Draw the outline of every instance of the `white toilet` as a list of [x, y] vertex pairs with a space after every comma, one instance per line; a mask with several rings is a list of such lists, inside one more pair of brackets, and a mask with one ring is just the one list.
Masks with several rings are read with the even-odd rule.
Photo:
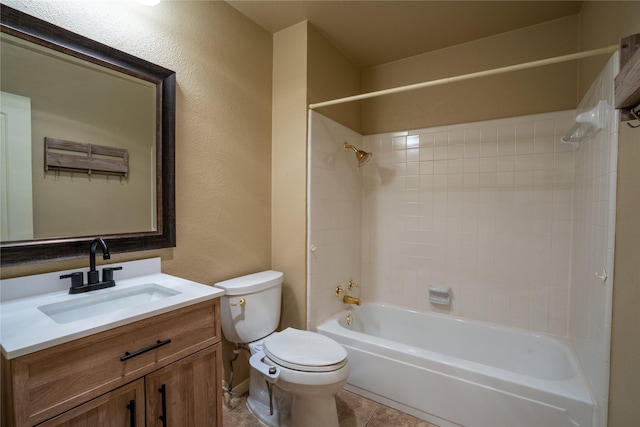
[[288, 328], [281, 332], [274, 332], [279, 324], [283, 273], [275, 271], [265, 271], [217, 283], [214, 285], [225, 290], [225, 294], [221, 299], [221, 320], [224, 336], [230, 342], [248, 345], [251, 355], [250, 385], [247, 405], [252, 413], [270, 427], [339, 427], [334, 395], [346, 384], [349, 373], [349, 368], [346, 350], [333, 340], [318, 333]]

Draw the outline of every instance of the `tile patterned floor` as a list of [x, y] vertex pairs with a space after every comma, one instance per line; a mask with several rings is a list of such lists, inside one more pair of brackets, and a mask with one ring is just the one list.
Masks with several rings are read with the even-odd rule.
[[[343, 390], [338, 393], [336, 400], [340, 427], [438, 427], [432, 424], [396, 410], [385, 406], [350, 392]], [[223, 427], [263, 427], [263, 424], [253, 417], [249, 412], [246, 406], [246, 394], [231, 400], [231, 408], [223, 407]]]

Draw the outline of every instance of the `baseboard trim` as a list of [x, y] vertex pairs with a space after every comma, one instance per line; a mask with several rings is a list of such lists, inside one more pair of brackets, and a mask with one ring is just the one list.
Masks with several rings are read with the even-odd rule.
[[249, 386], [250, 382], [248, 378], [234, 387], [232, 388], [234, 397], [235, 396], [240, 396], [245, 393], [249, 391]]

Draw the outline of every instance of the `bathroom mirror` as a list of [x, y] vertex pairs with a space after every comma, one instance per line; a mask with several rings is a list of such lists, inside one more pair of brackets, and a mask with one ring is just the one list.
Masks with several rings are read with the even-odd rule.
[[[4, 187], [2, 197], [3, 213], [0, 260], [2, 267], [36, 262], [60, 260], [87, 256], [90, 241], [98, 235], [106, 240], [112, 253], [148, 250], [175, 246], [175, 105], [176, 77], [174, 72], [36, 18], [1, 4], [2, 67], [2, 123], [3, 164], [0, 170]], [[29, 114], [22, 120], [27, 136], [8, 133], [19, 126], [4, 125], [10, 118], [4, 112], [5, 104], [11, 104], [14, 97], [21, 103], [25, 98]], [[113, 160], [108, 153], [112, 151], [126, 152], [126, 171], [110, 172], [83, 169], [84, 157], [91, 156], [91, 164], [110, 163], [122, 167], [120, 158]], [[51, 161], [44, 138], [77, 142], [86, 152], [51, 150]], [[27, 154], [13, 159], [10, 154], [27, 146]], [[11, 212], [13, 199], [7, 201], [8, 194], [24, 206]], [[24, 61], [24, 70], [4, 68]], [[29, 168], [33, 170], [15, 177], [6, 175]], [[70, 166], [61, 162], [56, 155], [72, 162]]]

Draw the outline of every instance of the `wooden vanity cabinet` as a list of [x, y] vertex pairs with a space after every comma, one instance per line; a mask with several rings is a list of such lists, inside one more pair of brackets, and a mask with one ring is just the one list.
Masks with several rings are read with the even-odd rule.
[[2, 359], [2, 427], [44, 426], [105, 427], [143, 426], [176, 427], [221, 426], [221, 338], [219, 320], [219, 298], [189, 306], [10, 360]]

